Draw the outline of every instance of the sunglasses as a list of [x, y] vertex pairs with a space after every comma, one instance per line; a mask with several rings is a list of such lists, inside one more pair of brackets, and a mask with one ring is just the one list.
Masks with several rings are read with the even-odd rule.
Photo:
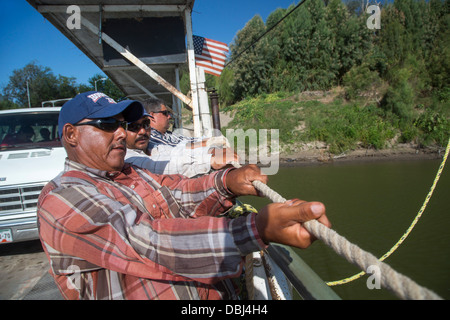
[[103, 131], [112, 132], [116, 131], [119, 127], [121, 127], [125, 130], [129, 129], [128, 128], [128, 123], [125, 121], [120, 121], [114, 118], [104, 118], [102, 119], [98, 119], [82, 123], [74, 124], [74, 126], [89, 125], [93, 126]]
[[168, 116], [173, 114], [168, 110], [164, 110], [162, 111], [154, 111], [154, 113], [162, 113], [163, 115], [167, 117]]
[[148, 120], [145, 120], [140, 123], [135, 122], [133, 123], [129, 123], [128, 125], [128, 129], [126, 130], [131, 131], [136, 133], [139, 132], [143, 127], [146, 131], [147, 130], [151, 129], [151, 124], [150, 119], [146, 119]]

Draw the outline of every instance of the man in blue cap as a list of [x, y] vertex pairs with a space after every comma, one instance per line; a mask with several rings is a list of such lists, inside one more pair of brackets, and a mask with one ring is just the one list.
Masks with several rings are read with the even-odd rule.
[[[64, 104], [60, 112], [58, 123], [58, 130], [60, 138], [68, 153], [69, 159], [73, 157], [75, 161], [82, 163], [84, 162], [77, 157], [87, 158], [89, 164], [95, 159], [90, 159], [92, 153], [81, 152], [85, 145], [79, 145], [76, 153], [74, 148], [67, 148], [65, 144], [70, 143], [72, 135], [82, 130], [91, 132], [91, 137], [81, 142], [85, 143], [89, 143], [100, 148], [107, 146], [101, 140], [99, 133], [106, 132], [114, 132], [121, 126], [125, 131], [129, 122], [133, 122], [137, 120], [143, 115], [144, 111], [143, 107], [139, 101], [127, 100], [117, 103], [104, 93], [92, 91], [80, 94], [73, 99]], [[125, 140], [120, 139], [113, 145], [109, 147], [112, 149], [103, 155], [103, 160], [96, 163], [106, 170], [119, 170], [123, 165], [123, 158], [126, 152], [126, 147]], [[115, 162], [108, 167], [104, 166], [110, 162]], [[96, 167], [92, 163], [91, 167]]]
[[256, 166], [222, 170], [196, 179], [189, 179], [180, 175], [159, 175], [124, 163], [127, 122], [137, 121], [143, 114], [142, 105], [136, 101], [116, 102], [102, 93], [90, 92], [78, 95], [62, 107], [59, 120], [59, 135], [68, 155], [63, 172], [44, 187], [38, 200], [38, 222], [41, 241], [50, 261], [51, 271], [64, 299], [237, 299], [237, 290], [231, 280], [242, 272], [243, 257], [252, 252], [262, 250], [272, 241], [303, 248], [309, 246], [314, 238], [300, 223], [314, 218], [329, 226], [323, 203], [291, 200], [283, 204], [269, 204], [258, 213], [232, 219], [217, 217], [232, 206], [235, 198], [240, 195], [258, 195], [251, 182], [257, 180], [267, 183], [267, 176], [262, 175]]

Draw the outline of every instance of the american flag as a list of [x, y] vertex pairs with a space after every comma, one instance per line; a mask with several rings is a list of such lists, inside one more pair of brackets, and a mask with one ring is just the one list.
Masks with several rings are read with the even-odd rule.
[[224, 67], [226, 57], [225, 53], [229, 51], [228, 46], [224, 43], [217, 41], [194, 35], [193, 38], [195, 56], [196, 62], [196, 66], [204, 68], [204, 72], [219, 76], [220, 75]]

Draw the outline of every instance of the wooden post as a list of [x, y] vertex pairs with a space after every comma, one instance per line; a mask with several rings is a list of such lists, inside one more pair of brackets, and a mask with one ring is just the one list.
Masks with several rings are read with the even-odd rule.
[[220, 119], [220, 115], [219, 106], [218, 95], [215, 89], [216, 88], [214, 88], [209, 91], [210, 93], [209, 98], [210, 96], [211, 106], [211, 111], [213, 123], [214, 134], [216, 135], [220, 132], [221, 128]]

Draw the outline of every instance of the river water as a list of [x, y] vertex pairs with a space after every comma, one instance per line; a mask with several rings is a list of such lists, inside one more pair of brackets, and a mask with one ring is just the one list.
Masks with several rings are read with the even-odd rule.
[[[364, 250], [380, 257], [384, 254], [401, 238], [413, 221], [422, 206], [436, 176], [441, 160], [415, 160], [413, 161], [394, 161], [328, 164], [280, 168], [277, 174], [269, 177], [269, 186], [287, 199], [296, 198], [322, 201], [326, 206], [328, 215], [335, 231]], [[420, 285], [432, 290], [446, 300], [450, 298], [450, 165], [447, 163], [433, 194], [422, 216], [410, 234], [400, 246], [385, 262], [398, 272], [412, 279]], [[359, 268], [350, 264], [322, 242], [316, 241], [309, 249], [296, 251], [325, 282], [340, 280], [361, 272]], [[368, 275], [348, 283], [331, 287], [343, 299], [397, 299], [395, 295], [384, 289], [369, 289], [367, 285]], [[242, 197], [242, 201], [253, 205], [258, 209], [271, 201], [252, 197]]]

